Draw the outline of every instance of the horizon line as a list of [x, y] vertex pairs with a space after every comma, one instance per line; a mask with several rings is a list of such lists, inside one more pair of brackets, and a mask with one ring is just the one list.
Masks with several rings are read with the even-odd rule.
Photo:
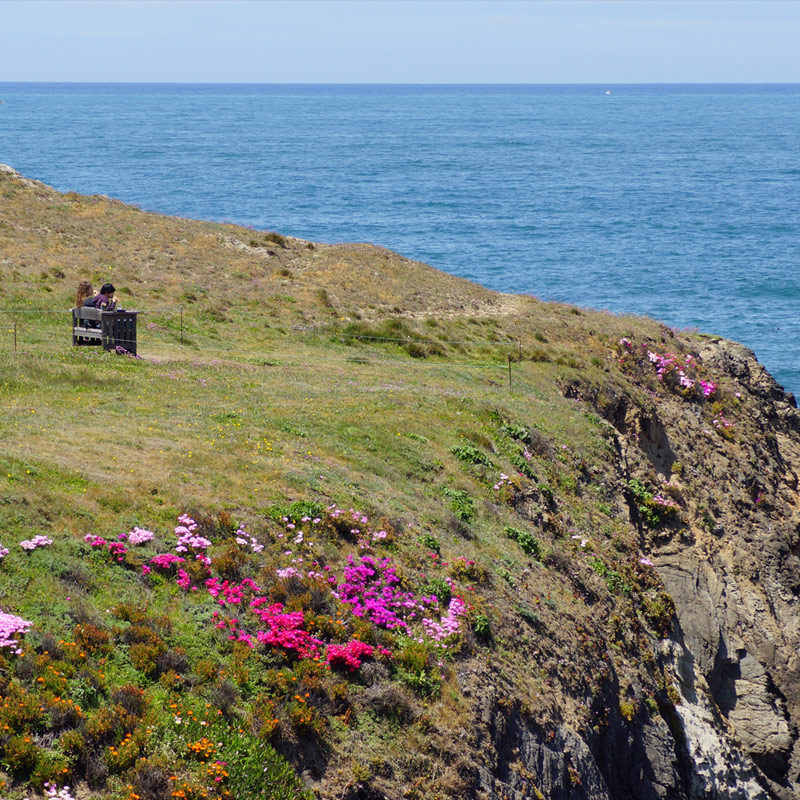
[[134, 80], [112, 81], [79, 81], [20, 80], [16, 81], [0, 81], [0, 86], [24, 84], [47, 85], [135, 85], [240, 86], [751, 86], [785, 86], [800, 85], [800, 81], [691, 81], [577, 82], [573, 81], [539, 82], [436, 82], [432, 81], [394, 82], [352, 82], [338, 81], [334, 82], [290, 81], [279, 82], [273, 81], [148, 81]]

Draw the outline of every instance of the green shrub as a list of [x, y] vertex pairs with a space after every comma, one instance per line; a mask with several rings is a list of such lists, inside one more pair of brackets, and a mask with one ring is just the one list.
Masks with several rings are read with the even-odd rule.
[[440, 544], [437, 538], [429, 533], [423, 533], [418, 537], [418, 541], [428, 550], [440, 554]]
[[542, 548], [540, 543], [532, 533], [509, 526], [506, 526], [504, 530], [507, 537], [515, 541], [526, 554], [533, 557], [539, 561], [542, 557]]
[[645, 617], [652, 628], [660, 637], [664, 638], [671, 632], [672, 622], [676, 612], [674, 602], [669, 594], [663, 592], [659, 592], [654, 595], [646, 595], [643, 599], [644, 613]]
[[531, 609], [527, 606], [519, 606], [517, 610], [520, 616], [524, 620], [533, 627], [537, 627], [540, 622], [538, 615]]
[[129, 655], [132, 663], [135, 668], [147, 676], [154, 676], [158, 670], [157, 660], [159, 655], [166, 651], [166, 646], [162, 643], [161, 645], [142, 642], [138, 642], [131, 645], [129, 649]]
[[117, 714], [111, 709], [107, 707], [101, 707], [88, 717], [86, 725], [86, 733], [89, 738], [97, 742], [109, 741], [117, 738], [121, 730], [120, 722]]
[[111, 697], [112, 701], [120, 706], [129, 714], [134, 717], [141, 717], [145, 711], [146, 705], [146, 701], [144, 691], [132, 684], [125, 684], [111, 692]]
[[485, 614], [479, 613], [475, 617], [472, 624], [472, 628], [477, 637], [486, 641], [490, 641], [493, 637], [490, 619]]
[[510, 462], [518, 472], [533, 480], [537, 480], [537, 476], [529, 462], [521, 453], [512, 453], [508, 455]]
[[111, 650], [110, 636], [107, 632], [88, 622], [76, 625], [73, 634], [76, 642], [87, 652], [103, 654]]
[[397, 667], [396, 674], [398, 679], [419, 695], [425, 697], [434, 697], [439, 695], [441, 688], [441, 680], [430, 671], [426, 669], [418, 670], [409, 670], [402, 667]]
[[446, 579], [437, 577], [431, 577], [420, 589], [420, 593], [426, 596], [435, 595], [441, 605], [447, 606], [452, 596], [452, 591], [450, 585]]
[[506, 581], [512, 588], [516, 586], [516, 580], [513, 575], [508, 569], [504, 568], [499, 568], [498, 573], [502, 579]]
[[463, 463], [479, 465], [483, 465], [491, 467], [493, 463], [490, 458], [477, 448], [469, 445], [457, 445], [452, 448], [451, 452], [457, 459]]
[[58, 745], [67, 760], [73, 765], [81, 759], [87, 750], [88, 746], [88, 742], [85, 735], [79, 730], [75, 729], [71, 729], [63, 733], [58, 741]]
[[400, 648], [396, 655], [396, 664], [412, 671], [420, 671], [426, 669], [430, 662], [430, 652], [428, 646], [425, 642], [419, 642], [409, 638], [404, 637], [399, 642]]
[[28, 778], [35, 768], [39, 757], [39, 749], [34, 743], [30, 734], [19, 734], [11, 737], [4, 749], [4, 756], [2, 762], [2, 767], [16, 778]]
[[483, 584], [489, 580], [489, 571], [484, 567], [471, 560], [460, 557], [451, 562], [449, 572], [452, 578], [465, 582], [470, 581], [479, 584]]
[[45, 784], [52, 783], [54, 784], [63, 780], [65, 775], [69, 773], [69, 765], [68, 761], [62, 754], [47, 750], [41, 750], [35, 766], [31, 774], [30, 782], [36, 789], [41, 791]]
[[47, 724], [47, 715], [43, 708], [40, 700], [36, 695], [27, 692], [15, 682], [4, 692], [5, 696], [4, 701], [0, 709], [0, 730], [5, 730], [5, 725], [10, 731], [19, 730], [31, 731], [42, 729]]
[[443, 492], [450, 500], [450, 509], [458, 518], [466, 522], [470, 522], [474, 518], [476, 502], [465, 490], [455, 490], [444, 487]]
[[283, 248], [288, 248], [288, 241], [286, 237], [278, 233], [274, 232], [269, 232], [263, 235], [264, 241], [275, 244]]
[[511, 438], [526, 443], [530, 442], [530, 434], [527, 428], [517, 423], [504, 423], [500, 425], [500, 431]]
[[652, 528], [658, 527], [668, 518], [677, 516], [677, 505], [665, 505], [663, 499], [661, 503], [657, 502], [653, 493], [643, 483], [636, 479], [631, 479], [627, 484], [634, 498], [635, 504], [645, 524]]
[[600, 559], [596, 557], [590, 560], [589, 564], [595, 572], [605, 580], [607, 587], [612, 594], [623, 594], [627, 596], [631, 594], [632, 590], [630, 586], [619, 572], [611, 569]]

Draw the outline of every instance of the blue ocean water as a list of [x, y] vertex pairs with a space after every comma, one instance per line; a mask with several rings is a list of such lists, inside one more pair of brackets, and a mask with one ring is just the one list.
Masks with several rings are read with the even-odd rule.
[[800, 234], [800, 85], [440, 86], [45, 84], [0, 84], [0, 161], [59, 189], [110, 195], [151, 210], [197, 218], [231, 221], [321, 241], [369, 241], [501, 291], [522, 292], [590, 307], [649, 315], [678, 328], [693, 327], [747, 343], [787, 390], [800, 391]]

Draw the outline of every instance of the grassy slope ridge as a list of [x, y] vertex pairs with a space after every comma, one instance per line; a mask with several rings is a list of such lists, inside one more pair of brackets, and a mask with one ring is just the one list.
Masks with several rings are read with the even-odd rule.
[[[299, 797], [304, 787], [323, 796], [460, 797], [473, 793], [477, 774], [493, 760], [477, 721], [483, 687], [490, 685], [501, 707], [539, 726], [564, 725], [581, 732], [668, 713], [677, 696], [658, 641], [671, 630], [672, 602], [645, 558], [655, 538], [680, 537], [699, 510], [673, 461], [666, 473], [619, 451], [613, 428], [594, 411], [613, 413], [621, 400], [645, 410], [662, 401], [689, 407], [714, 448], [736, 448], [747, 427], [747, 402], [699, 362], [686, 369], [694, 387], [680, 386], [673, 365], [661, 383], [646, 352], [689, 354], [700, 340], [652, 322], [498, 294], [374, 246], [316, 244], [267, 232], [150, 214], [107, 198], [66, 194], [0, 171], [0, 308], [29, 314], [0, 314], [0, 543], [11, 551], [0, 563], [0, 609], [33, 622], [19, 653], [0, 651], [0, 766], [3, 797], [22, 798], [51, 780], [101, 798]], [[126, 307], [141, 309], [138, 360], [69, 345], [67, 311], [78, 280], [113, 281]], [[348, 556], [358, 565], [364, 555], [392, 561], [404, 593], [436, 598], [394, 630], [331, 595], [330, 574], [342, 582]], [[205, 589], [207, 576], [253, 587], [244, 592], [299, 615], [289, 627], [321, 642], [305, 654], [284, 644], [232, 641], [228, 631], [252, 637], [267, 626], [242, 605], [222, 605]], [[174, 552], [176, 519], [186, 512], [199, 524], [211, 565], [185, 561], [186, 575], [142, 569], [156, 553]], [[464, 598], [464, 613], [443, 647], [423, 631], [419, 618], [447, 619], [450, 597]], [[138, 526], [154, 532], [154, 539], [118, 555], [84, 540], [88, 533], [111, 542]], [[357, 640], [376, 648], [352, 671], [331, 657], [332, 648]], [[502, 780], [535, 797], [537, 779], [509, 758]], [[18, 543], [39, 533], [53, 543], [26, 553]], [[567, 765], [562, 785], [581, 785]], [[719, 384], [707, 398], [700, 378]], [[289, 566], [303, 575], [280, 577]]]

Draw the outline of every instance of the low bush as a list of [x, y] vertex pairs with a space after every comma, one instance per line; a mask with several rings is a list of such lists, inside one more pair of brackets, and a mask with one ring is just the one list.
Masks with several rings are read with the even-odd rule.
[[476, 503], [475, 499], [470, 496], [469, 493], [463, 490], [455, 490], [445, 487], [442, 491], [450, 501], [449, 505], [451, 510], [455, 516], [463, 521], [468, 522], [472, 521], [475, 515]]
[[543, 553], [541, 545], [537, 538], [531, 532], [515, 528], [511, 526], [506, 526], [504, 530], [506, 536], [516, 542], [526, 555], [533, 556], [536, 560], [541, 560]]

